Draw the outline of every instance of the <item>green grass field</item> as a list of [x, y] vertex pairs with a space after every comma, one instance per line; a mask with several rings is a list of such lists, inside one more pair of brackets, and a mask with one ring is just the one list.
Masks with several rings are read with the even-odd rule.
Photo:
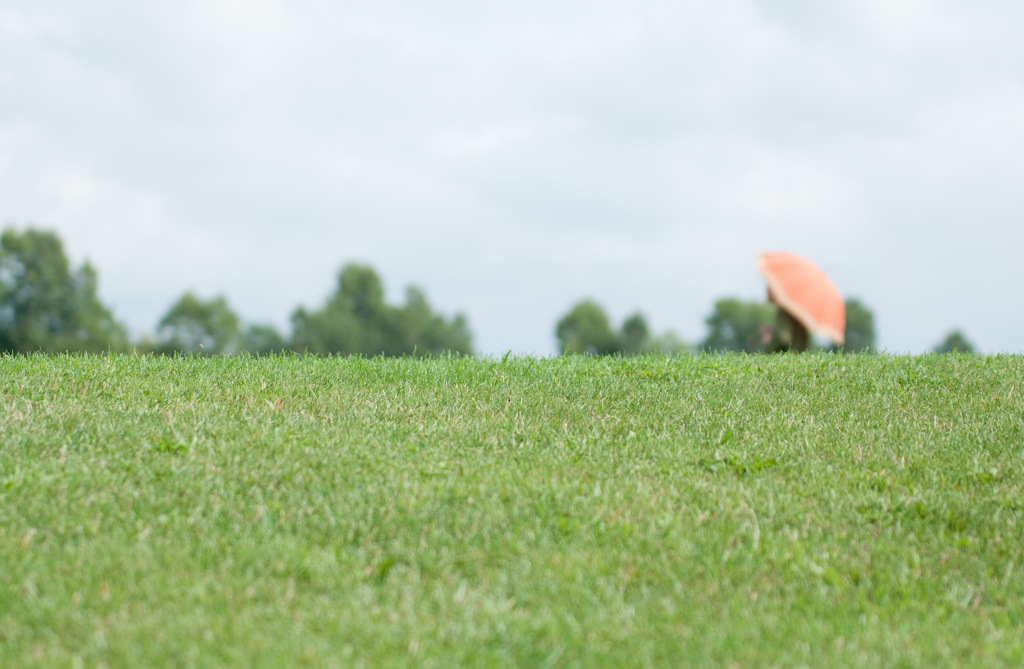
[[720, 667], [1021, 666], [1024, 658], [1024, 362], [1021, 356], [817, 356], [448, 359], [0, 357], [0, 667], [282, 666]]

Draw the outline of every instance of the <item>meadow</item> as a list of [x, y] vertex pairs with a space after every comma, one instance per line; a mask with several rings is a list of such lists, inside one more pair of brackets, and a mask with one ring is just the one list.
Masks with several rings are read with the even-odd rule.
[[911, 356], [818, 354], [762, 356], [369, 359], [302, 357], [7, 356], [0, 366], [0, 667], [364, 667], [435, 666], [521, 667], [1022, 666], [1024, 655], [1024, 356]]

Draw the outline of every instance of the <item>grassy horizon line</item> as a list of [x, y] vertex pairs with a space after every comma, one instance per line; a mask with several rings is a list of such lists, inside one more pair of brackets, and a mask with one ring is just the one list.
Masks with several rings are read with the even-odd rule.
[[371, 358], [287, 354], [271, 356], [4, 355], [0, 363], [0, 666], [487, 666], [1020, 666], [1024, 657], [1024, 357], [1012, 354], [691, 355], [668, 357], [512, 356], [497, 357]]

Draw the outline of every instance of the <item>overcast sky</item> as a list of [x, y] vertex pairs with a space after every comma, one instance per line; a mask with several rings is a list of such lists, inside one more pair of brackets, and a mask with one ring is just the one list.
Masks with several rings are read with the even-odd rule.
[[208, 298], [222, 293], [247, 322], [271, 322], [287, 332], [294, 308], [321, 306], [344, 262], [374, 265], [395, 302], [415, 283], [443, 313], [466, 313], [480, 353], [554, 353], [554, 324], [577, 300], [591, 296], [606, 307], [616, 323], [639, 309], [657, 333], [670, 329], [692, 342], [705, 336], [704, 320], [717, 297], [764, 298], [753, 256], [762, 249], [803, 254], [826, 270], [844, 295], [858, 297], [875, 312], [879, 346], [893, 352], [924, 352], [957, 326], [985, 352], [1024, 352], [1024, 4], [1016, 0], [790, 0], [384, 1], [367, 2], [244, 0], [61, 2], [6, 0], [0, 6], [0, 224], [56, 229], [75, 263], [88, 258], [99, 271], [101, 298], [136, 335], [149, 330], [186, 289]]

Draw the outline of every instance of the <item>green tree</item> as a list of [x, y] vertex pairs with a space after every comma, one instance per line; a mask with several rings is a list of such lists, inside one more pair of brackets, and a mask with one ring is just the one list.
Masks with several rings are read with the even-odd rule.
[[762, 328], [771, 328], [776, 316], [776, 306], [760, 302], [745, 302], [735, 298], [724, 298], [716, 301], [712, 312], [705, 320], [708, 327], [708, 334], [701, 344], [702, 350], [717, 352], [739, 351], [754, 352], [764, 350], [765, 343], [762, 336]]
[[663, 355], [670, 355], [692, 352], [692, 347], [672, 331], [667, 331], [660, 335], [656, 336], [651, 332], [643, 315], [638, 312], [624, 320], [618, 335], [621, 344], [621, 352], [625, 355], [658, 354]]
[[670, 330], [654, 338], [651, 345], [651, 352], [665, 355], [692, 354], [694, 349], [693, 345], [680, 337], [674, 332]]
[[389, 317], [390, 322], [389, 335], [400, 353], [415, 354], [439, 354], [449, 351], [469, 354], [472, 350], [472, 339], [465, 316], [458, 314], [449, 322], [442, 316], [433, 312], [423, 291], [415, 287], [408, 287], [406, 295], [406, 301], [404, 307], [392, 311]]
[[939, 354], [943, 354], [956, 352], [970, 354], [975, 353], [975, 347], [966, 337], [964, 333], [960, 330], [954, 330], [947, 334], [943, 340], [933, 348], [933, 352]]
[[97, 296], [97, 274], [88, 262], [75, 270], [71, 269], [60, 240], [54, 232], [28, 229], [21, 233], [9, 228], [0, 237], [0, 352], [83, 352], [122, 351], [127, 349], [127, 335], [125, 330], [113, 317]]
[[[612, 331], [608, 316], [602, 307], [592, 300], [588, 299], [576, 304], [556, 325], [556, 334], [562, 354], [572, 354], [607, 355], [622, 352], [623, 346], [618, 336]], [[647, 325], [643, 324], [645, 330]]]
[[275, 353], [279, 353], [288, 349], [288, 345], [284, 337], [273, 327], [269, 325], [250, 325], [241, 335], [240, 349], [254, 355], [265, 355]]
[[845, 301], [846, 316], [845, 339], [842, 349], [849, 352], [875, 352], [875, 335], [874, 316], [871, 310], [859, 300], [854, 297]]
[[562, 354], [610, 355], [615, 354], [629, 355], [656, 354], [669, 355], [691, 351], [692, 347], [670, 331], [656, 337], [652, 334], [644, 316], [639, 311], [627, 318], [617, 332], [613, 330], [609, 317], [601, 306], [592, 300], [587, 299], [576, 304], [556, 325], [555, 334]]
[[386, 306], [383, 299], [383, 287], [375, 271], [367, 266], [348, 264], [339, 274], [337, 288], [323, 309], [311, 313], [300, 307], [292, 316], [294, 349], [319, 354], [353, 354], [376, 355], [384, 352], [384, 327], [386, 319]]
[[625, 320], [620, 329], [619, 337], [622, 353], [629, 355], [634, 355], [653, 352], [656, 344], [652, 337], [645, 318], [641, 313], [637, 312]]
[[412, 286], [407, 291], [405, 306], [395, 307], [385, 304], [382, 281], [371, 267], [348, 263], [339, 274], [336, 290], [322, 309], [312, 312], [300, 307], [292, 316], [293, 332], [292, 349], [320, 354], [351, 354], [396, 356], [441, 354], [447, 352], [472, 354], [471, 334], [465, 317], [460, 314], [449, 320], [433, 312], [424, 293]]
[[189, 291], [174, 303], [158, 324], [157, 338], [159, 342], [156, 351], [166, 354], [176, 352], [210, 355], [217, 354], [234, 354], [240, 349], [240, 319], [231, 309], [224, 297], [204, 301]]

